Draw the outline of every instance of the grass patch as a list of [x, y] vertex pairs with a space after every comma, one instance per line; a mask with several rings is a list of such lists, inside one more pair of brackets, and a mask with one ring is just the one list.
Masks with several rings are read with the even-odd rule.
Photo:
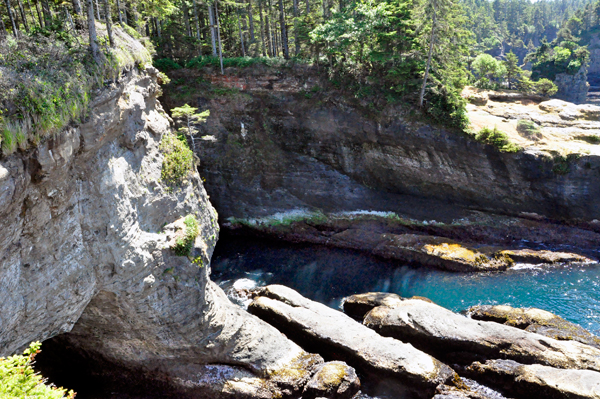
[[195, 240], [199, 234], [200, 230], [198, 222], [194, 215], [187, 215], [184, 220], [185, 229], [183, 237], [177, 238], [175, 244], [172, 248], [177, 256], [189, 256], [190, 254]]
[[575, 138], [577, 139], [586, 142], [590, 144], [600, 144], [600, 136], [598, 135], [581, 135]]
[[[223, 68], [232, 67], [243, 68], [258, 65], [263, 65], [272, 67], [283, 66], [291, 62], [282, 58], [252, 57], [233, 57], [229, 58], [223, 58]], [[186, 63], [186, 68], [195, 68], [197, 69], [209, 66], [220, 68], [220, 61], [218, 57], [208, 56], [198, 56]]]
[[42, 139], [59, 132], [71, 122], [80, 123], [86, 116], [93, 92], [111, 81], [116, 80], [124, 68], [151, 62], [150, 51], [140, 43], [134, 40], [118, 26], [114, 26], [115, 47], [111, 48], [104, 44], [105, 25], [97, 23], [98, 38], [101, 44], [101, 56], [97, 63], [88, 52], [87, 35], [70, 35], [62, 25], [62, 21], [56, 20], [49, 29], [37, 30], [30, 34], [23, 33], [19, 39], [10, 36], [0, 41], [0, 127], [3, 155], [9, 155], [19, 148], [23, 150], [37, 146]]
[[59, 399], [66, 398], [73, 399], [76, 395], [71, 389], [68, 393], [66, 389], [50, 386], [45, 384], [46, 380], [42, 376], [35, 372], [32, 366], [35, 357], [40, 351], [41, 343], [35, 341], [24, 351], [23, 355], [16, 355], [5, 358], [0, 358], [0, 398], [25, 398], [48, 399]]
[[541, 138], [541, 131], [538, 125], [532, 121], [528, 120], [518, 120], [516, 130], [520, 133], [526, 138], [533, 139], [537, 139]]
[[475, 135], [475, 139], [480, 142], [486, 144], [491, 145], [497, 148], [501, 152], [515, 153], [523, 149], [515, 143], [511, 142], [507, 134], [501, 131], [495, 127], [492, 129], [488, 127], [484, 127]]
[[179, 185], [193, 170], [194, 166], [193, 153], [189, 148], [185, 137], [179, 137], [172, 133], [164, 135], [160, 144], [160, 149], [164, 154], [164, 156], [161, 173], [161, 180], [170, 185]]

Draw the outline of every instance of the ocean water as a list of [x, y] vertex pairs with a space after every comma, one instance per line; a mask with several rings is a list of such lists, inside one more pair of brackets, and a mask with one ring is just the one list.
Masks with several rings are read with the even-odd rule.
[[256, 285], [281, 284], [291, 287], [306, 297], [338, 309], [344, 296], [372, 291], [393, 292], [405, 297], [424, 296], [438, 304], [454, 311], [462, 311], [473, 305], [484, 304], [503, 304], [515, 307], [535, 307], [552, 312], [587, 329], [594, 334], [600, 335], [600, 264], [576, 266], [556, 266], [519, 264], [515, 269], [504, 272], [468, 274], [445, 272], [423, 267], [410, 266], [394, 261], [383, 260], [355, 251], [312, 245], [296, 245], [265, 240], [231, 237], [224, 237], [218, 243], [213, 257], [211, 278], [228, 291], [233, 285], [251, 287]]

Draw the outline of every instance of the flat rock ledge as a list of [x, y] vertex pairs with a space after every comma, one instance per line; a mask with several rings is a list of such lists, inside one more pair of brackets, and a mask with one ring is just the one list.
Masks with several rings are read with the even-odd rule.
[[577, 229], [564, 233], [565, 241], [575, 247], [582, 246], [581, 254], [556, 251], [521, 248], [514, 248], [514, 242], [506, 242], [507, 238], [518, 236], [535, 243], [543, 242], [551, 246], [556, 245], [559, 235], [558, 228], [547, 223], [520, 218], [506, 218], [498, 217], [487, 220], [460, 221], [452, 224], [433, 222], [420, 222], [400, 217], [367, 216], [347, 216], [319, 214], [315, 215], [307, 214], [305, 218], [288, 222], [280, 222], [274, 218], [252, 219], [235, 219], [223, 226], [238, 233], [269, 237], [292, 242], [305, 242], [363, 251], [375, 256], [452, 272], [486, 272], [507, 270], [519, 263], [542, 265], [589, 264], [597, 261], [593, 255], [583, 256], [597, 246], [591, 237], [598, 241], [598, 234]]
[[600, 373], [588, 370], [565, 370], [536, 364], [532, 365], [524, 365], [511, 360], [489, 360], [484, 363], [475, 362], [467, 369], [473, 376], [490, 384], [504, 387], [519, 396], [525, 398], [568, 399], [600, 399]]
[[430, 398], [434, 395], [437, 385], [450, 383], [458, 377], [452, 369], [429, 355], [417, 349], [410, 344], [406, 344], [395, 339], [383, 337], [340, 312], [305, 298], [292, 289], [278, 285], [271, 285], [258, 290], [255, 298], [248, 308], [250, 312], [271, 324], [308, 351], [321, 354], [327, 358], [342, 360], [375, 378], [391, 379], [402, 385], [409, 397], [420, 398]]
[[573, 341], [562, 341], [493, 322], [477, 321], [455, 313], [437, 305], [420, 300], [404, 300], [393, 308], [385, 307], [377, 307], [367, 314], [364, 320], [364, 324], [385, 336], [412, 343], [418, 348], [439, 358], [451, 360], [456, 363], [463, 363], [485, 359], [509, 359], [528, 364], [538, 364], [567, 369], [579, 369], [600, 371], [600, 351], [596, 348]]
[[570, 322], [550, 312], [535, 308], [520, 309], [504, 305], [478, 305], [468, 309], [467, 314], [472, 318], [477, 320], [490, 321], [512, 326], [526, 331], [535, 333], [559, 340], [563, 340], [567, 341], [571, 340], [580, 342], [600, 349], [600, 338], [592, 334], [580, 326]]

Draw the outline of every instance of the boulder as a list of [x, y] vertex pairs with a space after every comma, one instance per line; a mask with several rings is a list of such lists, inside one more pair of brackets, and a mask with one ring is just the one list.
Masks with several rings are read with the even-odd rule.
[[600, 373], [588, 370], [565, 370], [537, 364], [531, 365], [524, 365], [511, 360], [489, 360], [484, 363], [475, 362], [467, 369], [473, 376], [514, 395], [526, 398], [567, 399], [600, 399]]
[[504, 305], [480, 305], [469, 308], [467, 313], [472, 319], [496, 322], [539, 334], [559, 340], [574, 340], [600, 349], [600, 338], [592, 334], [578, 325], [567, 321], [561, 317], [549, 312], [540, 309], [532, 308], [515, 308]]
[[586, 369], [600, 371], [600, 349], [572, 341], [560, 341], [537, 334], [493, 322], [479, 321], [470, 319], [434, 304], [418, 300], [404, 300], [395, 308], [379, 307], [374, 309], [365, 316], [364, 324], [383, 335], [412, 343], [418, 348], [443, 359], [451, 359], [456, 364], [476, 360], [495, 358], [506, 358], [529, 364], [536, 363], [562, 368]]
[[271, 285], [257, 291], [257, 296], [249, 306], [248, 310], [277, 328], [291, 339], [310, 352], [319, 353], [328, 358], [345, 361], [349, 364], [362, 370], [376, 378], [385, 379], [393, 379], [403, 386], [410, 397], [431, 398], [437, 385], [451, 380], [457, 376], [451, 368], [425, 353], [395, 339], [383, 337], [344, 314], [328, 307], [305, 298], [292, 289], [277, 285]]
[[335, 399], [350, 399], [360, 390], [360, 381], [354, 369], [343, 362], [333, 361], [322, 365], [305, 387], [302, 397], [302, 399], [328, 398]]
[[342, 306], [344, 313], [353, 318], [362, 322], [365, 315], [371, 310], [376, 307], [381, 306], [393, 307], [403, 300], [399, 295], [391, 293], [375, 292], [371, 292], [369, 293], [357, 294], [347, 297], [342, 300]]

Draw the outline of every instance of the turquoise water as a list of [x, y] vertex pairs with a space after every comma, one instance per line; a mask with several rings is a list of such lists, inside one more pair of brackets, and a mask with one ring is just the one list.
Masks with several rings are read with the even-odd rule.
[[230, 237], [222, 237], [215, 251], [212, 264], [212, 279], [227, 290], [235, 281], [243, 278], [252, 280], [259, 285], [270, 284], [282, 284], [297, 290], [306, 297], [337, 308], [344, 296], [371, 291], [393, 292], [405, 297], [417, 295], [429, 298], [438, 304], [455, 311], [462, 311], [473, 305], [482, 304], [504, 304], [516, 307], [536, 307], [552, 312], [593, 332], [600, 336], [600, 264], [577, 267], [539, 267], [524, 264], [520, 269], [499, 273], [457, 274], [422, 268], [409, 267], [396, 262], [380, 260], [358, 252], [319, 246], [293, 245], [253, 239]]

